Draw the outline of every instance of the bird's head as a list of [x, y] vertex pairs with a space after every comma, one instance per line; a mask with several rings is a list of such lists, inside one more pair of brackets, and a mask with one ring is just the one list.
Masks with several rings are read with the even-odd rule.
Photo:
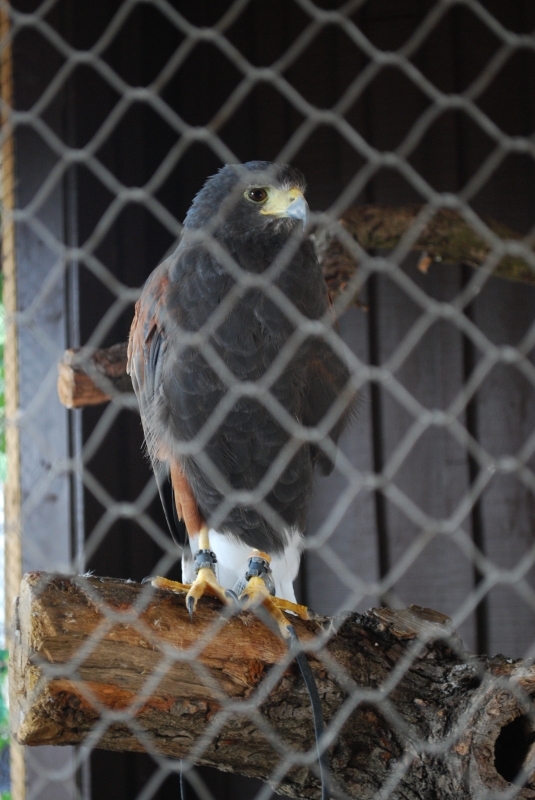
[[184, 223], [186, 229], [197, 229], [205, 227], [215, 237], [225, 239], [274, 228], [287, 230], [289, 234], [297, 226], [304, 230], [308, 221], [308, 206], [304, 198], [305, 180], [301, 172], [290, 165], [284, 165], [261, 161], [255, 161], [240, 165], [226, 165], [215, 175], [209, 178], [195, 198]]

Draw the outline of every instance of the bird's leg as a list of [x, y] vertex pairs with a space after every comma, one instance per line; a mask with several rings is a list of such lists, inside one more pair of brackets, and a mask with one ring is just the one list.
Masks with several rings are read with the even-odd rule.
[[204, 525], [199, 532], [199, 549], [195, 556], [194, 561], [196, 576], [194, 582], [190, 585], [169, 580], [165, 578], [157, 577], [152, 580], [152, 585], [158, 588], [169, 590], [175, 592], [187, 592], [186, 603], [191, 620], [199, 598], [205, 595], [215, 596], [225, 605], [231, 604], [231, 599], [227, 596], [226, 591], [218, 582], [215, 573], [216, 556], [210, 549], [208, 528]]
[[239, 598], [242, 603], [242, 609], [247, 609], [262, 606], [274, 620], [283, 638], [287, 639], [291, 636], [288, 629], [289, 623], [281, 611], [290, 611], [305, 620], [309, 618], [306, 607], [275, 596], [275, 589], [270, 564], [270, 555], [255, 549], [250, 553], [248, 568], [245, 578], [247, 582], [245, 587]]

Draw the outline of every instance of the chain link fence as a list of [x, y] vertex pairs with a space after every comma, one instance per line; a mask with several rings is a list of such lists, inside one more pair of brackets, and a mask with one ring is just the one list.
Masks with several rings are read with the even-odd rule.
[[[339, 152], [350, 152], [354, 167], [338, 192], [326, 188], [321, 212], [313, 206], [312, 223], [317, 243], [327, 234], [357, 267], [344, 281], [333, 304], [343, 336], [325, 320], [310, 322], [279, 292], [274, 281], [293, 256], [295, 242], [268, 274], [250, 278], [205, 230], [206, 245], [236, 282], [217, 314], [190, 340], [228, 387], [227, 396], [189, 448], [217, 486], [223, 482], [204, 452], [205, 443], [239, 398], [254, 395], [288, 434], [287, 443], [263, 481], [245, 497], [228, 486], [211, 522], [214, 529], [237, 504], [251, 504], [279, 524], [265, 498], [304, 441], [314, 441], [319, 432], [303, 430], [270, 391], [307, 336], [317, 336], [350, 365], [351, 385], [363, 397], [359, 418], [338, 447], [329, 439], [320, 445], [337, 463], [327, 491], [318, 481], [309, 517], [298, 596], [321, 612], [357, 611], [382, 602], [396, 608], [414, 602], [447, 612], [471, 648], [490, 649], [496, 640], [491, 604], [499, 607], [502, 627], [514, 626], [517, 614], [526, 616], [512, 656], [532, 659], [535, 637], [529, 632], [535, 617], [533, 520], [535, 426], [533, 415], [534, 362], [532, 210], [522, 210], [519, 236], [504, 234], [480, 212], [480, 197], [499, 173], [505, 186], [511, 158], [532, 163], [535, 147], [529, 114], [522, 134], [485, 110], [488, 93], [520, 53], [527, 92], [534, 78], [535, 37], [529, 28], [530, 8], [514, 30], [503, 22], [502, 5], [463, 0], [381, 7], [383, 15], [402, 31], [393, 49], [374, 43], [375, 0], [342, 3], [292, 2], [298, 20], [289, 45], [255, 60], [236, 45], [234, 31], [259, 6], [252, 0], [238, 0], [211, 11], [186, 13], [179, 2], [129, 0], [116, 4], [86, 47], [76, 31], [77, 8], [46, 0], [41, 4], [2, 3], [2, 107], [4, 267], [12, 345], [6, 351], [9, 479], [7, 540], [8, 601], [17, 593], [22, 570], [66, 573], [103, 618], [69, 661], [56, 665], [42, 652], [36, 659], [43, 680], [72, 680], [98, 717], [82, 745], [61, 762], [25, 751], [26, 772], [13, 791], [16, 798], [65, 797], [92, 798], [99, 780], [89, 766], [102, 738], [120, 725], [152, 760], [150, 775], [124, 791], [139, 800], [176, 795], [182, 769], [187, 797], [248, 796], [266, 800], [295, 770], [311, 769], [304, 797], [319, 797], [315, 744], [301, 750], [282, 744], [275, 722], [262, 712], [270, 694], [286, 678], [293, 655], [284, 656], [240, 702], [200, 657], [211, 639], [232, 623], [230, 612], [217, 617], [196, 642], [181, 650], [160, 638], [150, 613], [156, 590], [144, 583], [126, 613], [105, 597], [98, 580], [81, 576], [88, 568], [105, 569], [103, 555], [114, 530], [112, 573], [124, 579], [142, 577], [121, 563], [121, 536], [132, 535], [146, 561], [146, 574], [176, 575], [182, 554], [168, 535], [158, 503], [156, 485], [142, 459], [136, 397], [113, 390], [112, 402], [98, 410], [63, 412], [55, 396], [56, 364], [66, 347], [83, 347], [80, 358], [122, 339], [140, 292], [140, 280], [128, 280], [116, 264], [132, 256], [136, 233], [110, 256], [109, 239], [133, 204], [158, 226], [158, 251], [143, 253], [145, 276], [176, 246], [183, 228], [167, 184], [176, 172], [196, 190], [214, 169], [188, 177], [195, 148], [203, 148], [202, 165], [244, 162], [233, 122], [259, 87], [278, 95], [294, 115], [272, 160], [304, 166], [314, 194], [315, 155], [299, 158], [320, 128], [336, 134]], [[341, 616], [305, 644], [317, 671], [330, 675], [344, 696], [336, 713], [329, 712], [322, 747], [341, 759], [337, 747], [352, 713], [376, 714], [403, 743], [382, 778], [331, 784], [332, 797], [403, 798], [415, 763], [454, 763], [471, 721], [471, 706], [440, 736], [408, 729], [396, 692], [436, 638], [436, 628], [422, 627], [384, 679], [363, 688], [328, 648], [346, 624]], [[261, 393], [237, 381], [209, 343], [210, 334], [254, 283], [295, 329]], [[139, 722], [143, 704], [186, 662], [219, 706], [181, 760], [163, 755], [158, 739]], [[83, 666], [111, 632], [126, 624], [161, 653], [156, 669], [143, 677], [137, 697], [120, 708], [111, 708], [92, 685], [84, 685]], [[222, 791], [196, 766], [227, 724], [258, 731], [278, 755], [267, 785], [230, 784]], [[513, 767], [498, 768], [504, 785], [471, 794], [470, 776], [462, 797], [512, 797], [522, 793], [527, 774], [513, 781], [529, 750], [534, 723], [529, 690], [521, 681], [530, 665], [502, 674], [467, 654], [450, 628], [440, 628], [456, 659], [485, 689], [486, 704], [503, 691], [516, 698], [525, 727]], [[456, 13], [466, 14], [493, 42], [484, 64], [456, 87], [447, 86], [418, 55]], [[351, 121], [350, 110], [367, 99], [376, 82], [391, 74], [416, 88], [422, 107], [389, 149]], [[444, 190], [430, 177], [420, 150], [431, 136], [450, 116], [485, 136], [479, 159], [453, 190]], [[143, 181], [111, 167], [108, 145], [138, 106], [165, 123], [170, 145]], [[328, 29], [360, 54], [362, 69], [344, 72], [343, 92], [320, 104], [291, 72]], [[192, 54], [208, 46], [234, 75], [222, 104], [200, 125], [181, 112], [188, 93], [169, 100], [172, 83], [183, 70], [189, 80]], [[354, 204], [375, 203], [370, 187], [387, 173], [396, 175], [391, 207], [421, 201], [404, 230], [369, 247], [342, 214]], [[151, 44], [156, 66], [145, 84], [134, 84], [109, 54], [142, 6], [158, 17], [171, 56], [159, 59], [158, 42]], [[467, 255], [463, 266], [439, 263], [439, 255], [411, 255], [444, 209], [479, 242], [479, 256]], [[101, 88], [95, 122], [82, 136], [72, 129], [73, 77], [87, 71]], [[139, 459], [139, 471], [125, 489], [110, 488], [97, 456], [110, 440], [119, 460]], [[481, 399], [491, 376], [512, 392], [496, 393], [487, 437]], [[492, 271], [523, 263], [523, 283], [504, 283]], [[134, 444], [124, 443], [118, 421], [135, 417], [138, 434]], [[507, 523], [492, 537], [488, 523], [501, 502], [507, 506]], [[20, 53], [36, 52], [27, 73], [42, 72], [41, 83], [27, 84]], [[106, 197], [100, 204], [75, 181], [80, 172]], [[449, 495], [449, 466], [456, 458], [465, 477]], [[493, 292], [492, 314], [478, 317], [476, 301]], [[203, 88], [222, 94], [225, 81], [214, 71]], [[419, 494], [419, 485], [450, 497], [449, 505]], [[425, 569], [451, 603], [440, 607], [440, 591], [426, 588]], [[263, 130], [276, 122], [260, 108], [255, 124]], [[500, 425], [511, 434], [498, 448], [491, 435]], [[437, 777], [425, 796], [449, 796]], [[333, 58], [315, 66], [319, 73], [345, 64]], [[343, 395], [328, 413], [336, 418], [348, 404]], [[501, 478], [517, 492], [492, 493]], [[36, 596], [48, 593], [48, 580], [35, 583]], [[202, 108], [202, 85], [190, 87]], [[353, 569], [360, 557], [374, 569]], [[40, 259], [41, 271], [31, 272], [32, 258]], [[506, 221], [515, 227], [515, 205]], [[521, 322], [508, 334], [508, 319]], [[354, 339], [364, 331], [367, 347]], [[449, 336], [455, 345], [439, 349]]]

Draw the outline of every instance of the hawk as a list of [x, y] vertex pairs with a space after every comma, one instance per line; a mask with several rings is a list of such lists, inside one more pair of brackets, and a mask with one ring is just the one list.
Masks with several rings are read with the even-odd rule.
[[288, 637], [284, 609], [306, 618], [306, 607], [297, 605], [293, 585], [299, 566], [315, 467], [326, 475], [333, 469], [332, 448], [352, 416], [354, 394], [346, 361], [327, 341], [335, 333], [328, 292], [312, 241], [305, 234], [308, 217], [304, 176], [292, 166], [256, 161], [240, 165], [226, 165], [206, 181], [187, 213], [180, 242], [175, 252], [151, 273], [137, 303], [129, 340], [128, 369], [138, 400], [147, 447], [171, 532], [183, 549], [183, 584], [156, 577], [153, 585], [187, 593], [186, 602], [191, 617], [200, 596], [210, 594], [231, 605], [239, 594], [244, 607], [262, 604], [273, 615], [284, 638]]

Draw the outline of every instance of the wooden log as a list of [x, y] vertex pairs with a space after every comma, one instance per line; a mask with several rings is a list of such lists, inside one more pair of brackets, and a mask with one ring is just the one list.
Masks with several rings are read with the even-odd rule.
[[[16, 607], [10, 669], [12, 733], [22, 745], [84, 744], [113, 750], [148, 751], [269, 780], [285, 757], [289, 771], [281, 777], [276, 791], [292, 797], [319, 798], [318, 778], [299, 757], [306, 752], [314, 759], [313, 729], [308, 697], [294, 662], [289, 664], [285, 644], [251, 613], [225, 619], [217, 601], [203, 597], [191, 625], [182, 596], [115, 579], [91, 577], [77, 578], [31, 573], [24, 577]], [[295, 620], [295, 628], [306, 647], [315, 649], [308, 656], [317, 681], [328, 728], [334, 735], [329, 757], [333, 781], [346, 796], [366, 800], [391, 787], [392, 796], [426, 800], [477, 798], [508, 789], [521, 798], [535, 798], [535, 755], [532, 695], [535, 691], [535, 667], [498, 656], [492, 659], [467, 654], [445, 615], [414, 606], [406, 610], [373, 609], [365, 615], [350, 614], [334, 619]], [[510, 784], [524, 762], [526, 773], [523, 789]]]

